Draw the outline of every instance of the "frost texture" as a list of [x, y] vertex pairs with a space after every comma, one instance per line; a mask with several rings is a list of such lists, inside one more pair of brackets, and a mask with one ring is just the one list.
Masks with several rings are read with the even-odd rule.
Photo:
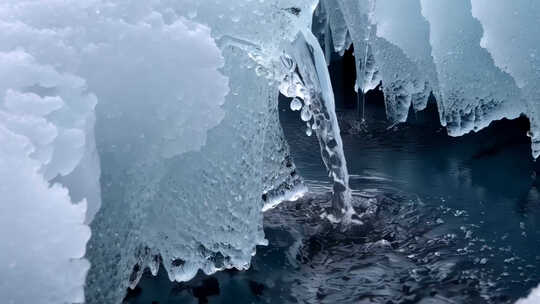
[[[75, 171], [86, 171], [80, 166], [91, 166], [91, 159], [86, 153], [93, 148], [93, 137], [89, 131], [93, 128], [93, 109], [96, 97], [85, 92], [85, 83], [81, 78], [68, 74], [60, 73], [52, 67], [40, 64], [29, 54], [19, 49], [9, 52], [0, 51], [0, 186], [0, 240], [2, 247], [0, 254], [0, 293], [3, 303], [82, 303], [84, 299], [84, 280], [90, 264], [83, 257], [91, 229], [84, 223], [87, 209], [86, 198], [79, 201], [73, 200], [72, 188], [67, 188], [57, 183], [51, 184], [52, 179], [60, 175], [67, 181]], [[76, 188], [77, 195], [85, 193]], [[95, 176], [87, 180], [92, 183]]]

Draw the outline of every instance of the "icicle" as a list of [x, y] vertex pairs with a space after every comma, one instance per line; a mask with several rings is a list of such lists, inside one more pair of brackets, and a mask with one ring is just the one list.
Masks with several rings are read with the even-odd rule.
[[[351, 204], [351, 193], [348, 183], [348, 175], [340, 132], [335, 110], [334, 97], [330, 80], [323, 52], [317, 40], [311, 32], [304, 31], [298, 34], [292, 44], [290, 52], [297, 66], [299, 75], [295, 75], [298, 82], [293, 83], [295, 92], [301, 92], [304, 103], [301, 114], [302, 120], [307, 122], [306, 133], [309, 137], [314, 130], [320, 143], [322, 159], [333, 181], [332, 220], [349, 222], [354, 211]], [[292, 90], [282, 85], [280, 90], [288, 92]]]

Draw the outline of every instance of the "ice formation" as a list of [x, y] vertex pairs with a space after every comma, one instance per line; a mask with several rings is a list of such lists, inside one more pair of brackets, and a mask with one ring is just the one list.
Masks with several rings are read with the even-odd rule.
[[[540, 155], [540, 111], [537, 100], [540, 77], [537, 22], [540, 18], [540, 5], [530, 0], [513, 2], [480, 0], [433, 1], [429, 0], [321, 0], [316, 11], [317, 1], [279, 0], [198, 1], [188, 0], [134, 1], [126, 0], [9, 0], [0, 2], [0, 158], [2, 242], [7, 246], [2, 252], [0, 293], [9, 303], [46, 302], [120, 303], [127, 286], [134, 286], [147, 266], [154, 274], [162, 263], [172, 280], [189, 280], [200, 269], [207, 273], [230, 267], [246, 268], [257, 244], [265, 244], [261, 210], [271, 208], [279, 199], [296, 197], [304, 191], [296, 174], [277, 118], [277, 92], [294, 98], [290, 108], [300, 111], [308, 135], [315, 133], [320, 141], [322, 157], [334, 182], [336, 217], [350, 212], [347, 170], [333, 103], [333, 95], [324, 56], [354, 46], [359, 91], [365, 92], [383, 82], [388, 117], [395, 122], [405, 121], [410, 108], [423, 110], [431, 93], [437, 100], [441, 121], [451, 135], [460, 135], [486, 127], [491, 121], [525, 114], [531, 121], [533, 157]], [[324, 48], [310, 31], [313, 12], [317, 20], [312, 29]]]
[[443, 3], [422, 0], [422, 12], [430, 24], [430, 41], [433, 49], [432, 53], [438, 72], [441, 98], [438, 103], [441, 114], [441, 121], [446, 124], [449, 135], [461, 135], [488, 126], [491, 121], [503, 118], [517, 118], [523, 111], [520, 93], [512, 77], [497, 67], [487, 50], [480, 46], [480, 40], [482, 36], [482, 25], [472, 15], [470, 1], [447, 1]]
[[351, 204], [351, 194], [348, 183], [349, 179], [340, 131], [335, 111], [334, 96], [323, 52], [312, 32], [308, 31], [301, 31], [294, 40], [289, 51], [293, 58], [283, 57], [282, 60], [289, 73], [281, 84], [281, 92], [288, 97], [293, 97], [290, 108], [297, 108], [298, 97], [303, 100], [303, 106], [301, 112], [301, 119], [307, 123], [307, 136], [311, 135], [312, 129], [316, 132], [320, 147], [323, 161], [333, 182], [333, 194], [332, 215], [334, 220], [349, 219], [353, 212]]
[[[82, 303], [84, 299], [84, 282], [90, 264], [84, 258], [86, 243], [90, 236], [90, 229], [85, 223], [87, 208], [87, 199], [73, 200], [95, 185], [95, 175], [84, 180], [87, 184], [73, 193], [69, 183], [77, 178], [83, 180], [79, 172], [92, 171], [92, 156], [88, 154], [94, 149], [92, 131], [95, 96], [86, 92], [84, 80], [76, 76], [59, 72], [51, 66], [39, 64], [31, 55], [21, 50], [0, 52], [0, 186], [0, 240], [2, 244], [0, 270], [0, 293], [3, 303]], [[66, 182], [64, 186], [53, 180], [60, 175]]]
[[[18, 295], [30, 285], [53, 303], [83, 301], [83, 284], [88, 265], [83, 258], [89, 232], [84, 220], [92, 226], [92, 237], [87, 246], [86, 257], [91, 263], [85, 289], [87, 303], [120, 303], [128, 285], [134, 286], [146, 266], [155, 273], [161, 262], [173, 280], [188, 280], [200, 269], [208, 273], [228, 267], [246, 268], [257, 244], [265, 244], [262, 226], [263, 192], [267, 201], [298, 190], [299, 183], [277, 118], [277, 99], [280, 70], [276, 68], [283, 44], [290, 44], [300, 23], [299, 12], [310, 17], [314, 3], [296, 5], [291, 1], [264, 3], [256, 1], [156, 1], [143, 3], [119, 0], [53, 1], [8, 1], [0, 4], [0, 46], [2, 77], [0, 82], [2, 142], [2, 178], [17, 184], [17, 189], [34, 188], [40, 193], [2, 202], [2, 217], [14, 218], [16, 229], [24, 229], [23, 223], [43, 213], [40, 208], [55, 208], [36, 224], [36, 232], [63, 231], [32, 253], [31, 234], [5, 252], [10, 271], [3, 275], [10, 283], [2, 285], [2, 295], [16, 303], [32, 302], [30, 292]], [[21, 282], [31, 268], [39, 268], [43, 275], [35, 276], [36, 282]], [[14, 179], [15, 159], [28, 168], [20, 179]], [[59, 261], [47, 263], [32, 255], [46, 259], [54, 257]], [[21, 252], [28, 252], [30, 262], [26, 264]], [[52, 274], [59, 279], [40, 283]], [[259, 28], [244, 25], [263, 21]], [[7, 243], [11, 239], [4, 233], [1, 240]]]
[[540, 103], [538, 99], [540, 95], [540, 39], [540, 29], [537, 25], [540, 19], [540, 2], [528, 0], [518, 0], [511, 3], [499, 0], [494, 1], [472, 0], [472, 13], [481, 23], [484, 30], [480, 45], [489, 51], [497, 67], [511, 75], [520, 91], [526, 105], [516, 100], [506, 100], [509, 105], [520, 108], [527, 116], [531, 123], [532, 154], [536, 159], [540, 154]]
[[[540, 154], [537, 92], [539, 73], [537, 27], [529, 25], [537, 23], [540, 17], [539, 5], [535, 2], [526, 0], [509, 3], [503, 1], [471, 0], [447, 1], [409, 0], [396, 2], [387, 0], [322, 0], [316, 15], [315, 32], [328, 50], [331, 45], [336, 53], [342, 53], [349, 44], [349, 36], [354, 47], [357, 70], [357, 87], [363, 92], [373, 88], [382, 81], [388, 119], [394, 122], [405, 122], [411, 106], [416, 111], [424, 109], [430, 93], [436, 97], [441, 122], [451, 136], [458, 136], [487, 127], [492, 121], [504, 118], [513, 119], [524, 113], [531, 122], [532, 153], [535, 158]], [[499, 20], [509, 20], [503, 24]]]
[[519, 300], [514, 304], [533, 304], [540, 303], [540, 287], [536, 287], [538, 288], [533, 289], [533, 291], [525, 298]]

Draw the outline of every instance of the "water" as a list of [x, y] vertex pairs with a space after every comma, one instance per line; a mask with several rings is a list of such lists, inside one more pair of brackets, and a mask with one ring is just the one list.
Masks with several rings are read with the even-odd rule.
[[[528, 290], [539, 282], [538, 271], [540, 255], [539, 207], [540, 201], [534, 163], [530, 159], [529, 141], [526, 136], [526, 120], [499, 123], [478, 134], [455, 139], [448, 137], [440, 127], [413, 123], [387, 129], [388, 124], [382, 120], [384, 109], [372, 106], [370, 111], [372, 115], [367, 132], [354, 130], [355, 125], [349, 122], [349, 129], [360, 133], [342, 136], [349, 167], [351, 189], [375, 195], [402, 195], [403, 199], [396, 199], [401, 204], [417, 201], [422, 215], [429, 215], [422, 211], [432, 208], [440, 231], [434, 234], [451, 234], [456, 235], [446, 249], [456, 254], [460, 272], [470, 272], [478, 283], [469, 292], [478, 291], [482, 300], [491, 303], [506, 303], [526, 294]], [[307, 178], [311, 189], [324, 189], [321, 173], [317, 171], [316, 155], [305, 149], [299, 154], [297, 149], [310, 146], [309, 139], [296, 136], [294, 132], [287, 132], [290, 142], [295, 142], [295, 159], [300, 173]], [[472, 297], [453, 301], [457, 303], [484, 303]], [[282, 119], [286, 129], [294, 129], [294, 120]], [[342, 122], [342, 129], [347, 130], [347, 122]]]

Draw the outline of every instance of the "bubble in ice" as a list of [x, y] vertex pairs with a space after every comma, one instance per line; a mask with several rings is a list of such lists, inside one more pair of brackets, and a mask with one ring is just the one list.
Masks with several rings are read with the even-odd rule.
[[300, 110], [302, 107], [302, 102], [299, 98], [295, 98], [291, 101], [290, 106], [291, 110], [296, 111]]
[[310, 110], [309, 111], [309, 106], [305, 105], [302, 109], [301, 113], [301, 117], [302, 121], [308, 122], [307, 121], [311, 120], [312, 116], [312, 114]]

